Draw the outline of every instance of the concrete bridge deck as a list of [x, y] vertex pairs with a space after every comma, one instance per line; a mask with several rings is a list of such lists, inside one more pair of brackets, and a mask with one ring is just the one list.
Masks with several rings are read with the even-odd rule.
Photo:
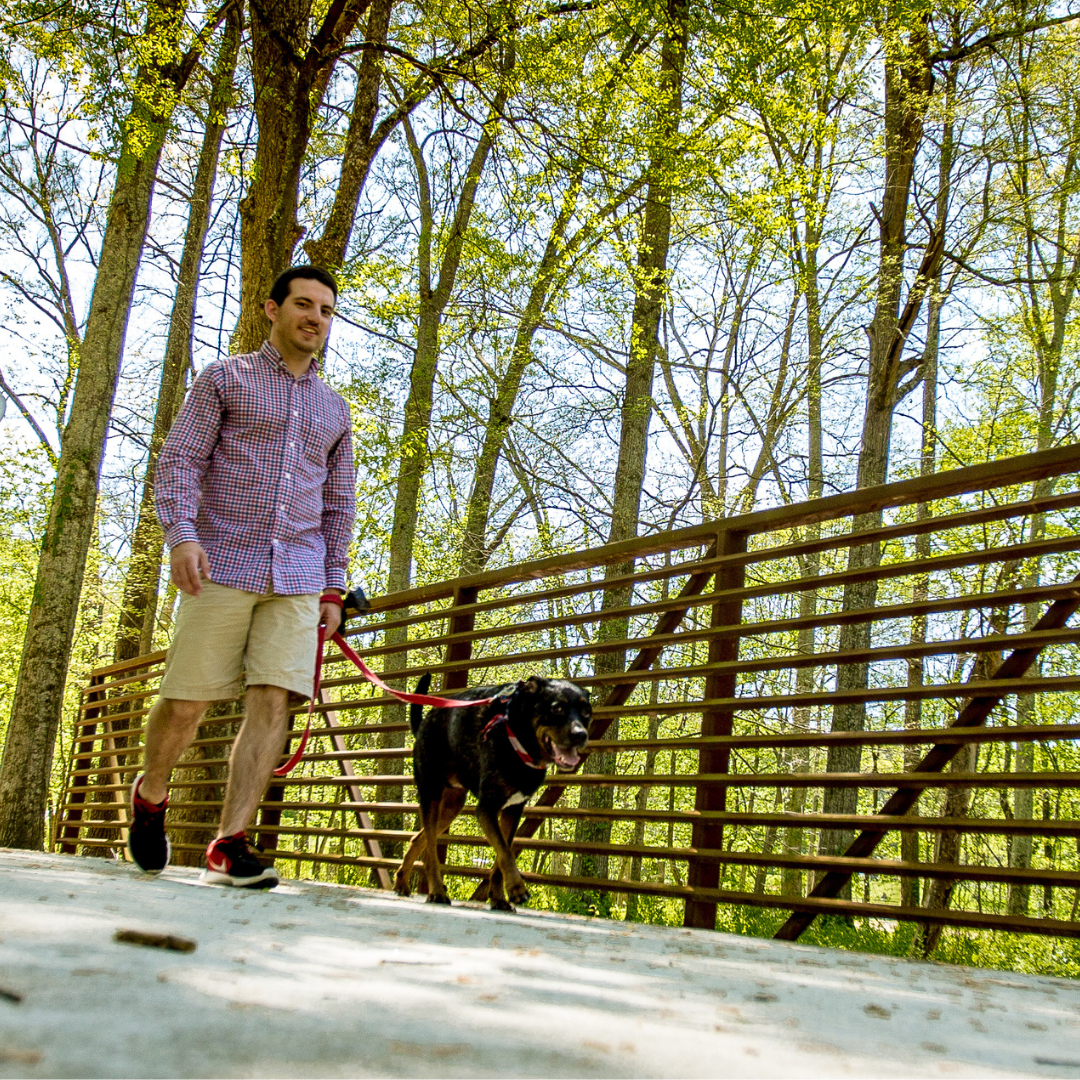
[[[175, 867], [156, 880], [111, 861], [0, 850], [0, 1077], [501, 1076], [575, 1077], [1026, 1076], [1080, 1077], [1080, 985], [1067, 981], [897, 960], [735, 936], [528, 912], [502, 916], [471, 905], [439, 908], [367, 890], [299, 883], [258, 894], [201, 886], [194, 871]], [[193, 939], [198, 947], [189, 953], [116, 942], [116, 930], [141, 930]]]

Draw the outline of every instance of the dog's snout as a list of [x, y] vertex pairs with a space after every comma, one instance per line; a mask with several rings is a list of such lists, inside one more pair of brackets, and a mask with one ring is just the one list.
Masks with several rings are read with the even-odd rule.
[[571, 744], [576, 747], [584, 745], [588, 739], [588, 732], [586, 728], [580, 720], [574, 719], [571, 724], [569, 731]]

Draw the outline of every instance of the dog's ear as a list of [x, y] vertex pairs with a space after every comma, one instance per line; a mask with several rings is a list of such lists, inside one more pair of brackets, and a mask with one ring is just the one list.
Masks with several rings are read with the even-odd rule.
[[539, 693], [543, 685], [546, 681], [542, 677], [535, 675], [531, 675], [526, 681], [519, 681], [518, 686], [519, 691], [531, 695]]

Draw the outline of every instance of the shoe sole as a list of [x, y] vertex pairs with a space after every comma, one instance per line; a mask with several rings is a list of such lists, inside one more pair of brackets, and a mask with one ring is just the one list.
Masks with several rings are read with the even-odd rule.
[[257, 876], [246, 878], [237, 878], [224, 872], [205, 869], [200, 876], [200, 880], [205, 883], [232, 887], [252, 889], [270, 889], [279, 884], [279, 878], [275, 870], [270, 869]]
[[[146, 869], [139, 864], [130, 848], [130, 839], [125, 846], [129, 856], [142, 873], [151, 876], [159, 876], [168, 865], [171, 859], [171, 843], [166, 835], [166, 853], [165, 864], [159, 869]], [[138, 774], [132, 784], [129, 794], [129, 802], [132, 807], [132, 816], [135, 816], [133, 808], [136, 788], [143, 774]]]

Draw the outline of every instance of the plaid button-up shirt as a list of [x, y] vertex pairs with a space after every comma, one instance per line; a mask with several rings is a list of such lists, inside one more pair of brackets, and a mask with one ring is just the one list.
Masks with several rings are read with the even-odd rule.
[[196, 377], [160, 455], [155, 480], [156, 506], [169, 548], [186, 541], [198, 541], [207, 553], [213, 582], [261, 594], [269, 588], [284, 595], [321, 592], [325, 587], [345, 589], [349, 543], [355, 514], [355, 482], [349, 410], [344, 400], [318, 377], [315, 363], [299, 380], [290, 373], [277, 350], [266, 341], [258, 352], [213, 361]]

